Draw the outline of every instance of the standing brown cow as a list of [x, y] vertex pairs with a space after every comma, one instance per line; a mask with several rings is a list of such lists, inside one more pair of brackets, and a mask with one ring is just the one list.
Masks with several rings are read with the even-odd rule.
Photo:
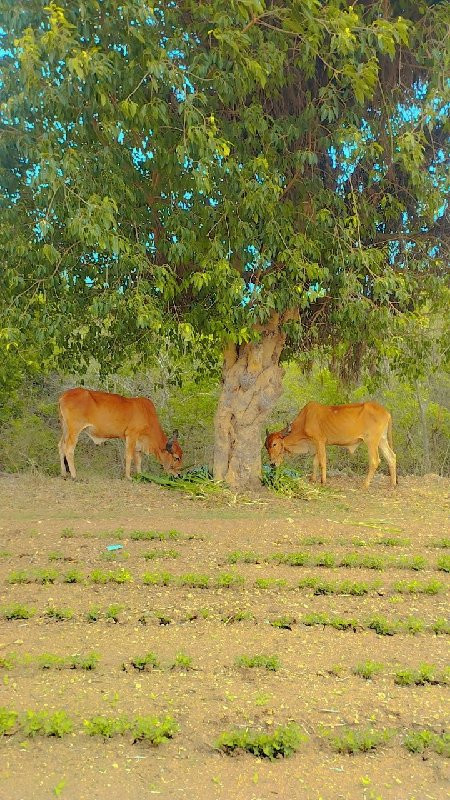
[[166, 436], [159, 422], [154, 404], [145, 397], [126, 398], [120, 395], [80, 388], [74, 388], [63, 393], [59, 399], [59, 407], [62, 435], [59, 444], [62, 477], [67, 477], [68, 472], [75, 479], [74, 451], [80, 432], [85, 430], [96, 445], [110, 439], [121, 439], [125, 441], [125, 477], [130, 479], [131, 464], [134, 459], [137, 472], [141, 472], [141, 452], [154, 455], [168, 473], [178, 475], [182, 465], [182, 451], [178, 442], [178, 431], [174, 431], [170, 439]]
[[392, 448], [392, 421], [390, 413], [382, 406], [375, 402], [368, 402], [343, 405], [329, 406], [310, 401], [300, 412], [293, 422], [280, 432], [267, 433], [265, 444], [271, 463], [275, 465], [280, 465], [286, 452], [295, 454], [314, 453], [312, 480], [316, 481], [318, 468], [320, 466], [322, 483], [326, 484], [326, 444], [346, 447], [352, 454], [362, 441], [366, 443], [369, 455], [369, 471], [364, 484], [367, 489], [370, 484], [374, 474], [380, 463], [378, 448], [380, 448], [389, 465], [391, 485], [396, 486], [396, 455]]

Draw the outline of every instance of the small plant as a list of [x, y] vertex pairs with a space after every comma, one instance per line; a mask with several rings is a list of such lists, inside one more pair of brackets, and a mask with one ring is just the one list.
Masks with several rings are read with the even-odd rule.
[[436, 540], [430, 544], [432, 547], [446, 549], [450, 548], [450, 537], [443, 537], [443, 538]]
[[51, 619], [55, 621], [64, 621], [68, 620], [72, 618], [74, 613], [72, 609], [68, 608], [59, 608], [51, 606], [45, 610], [43, 614], [46, 618]]
[[306, 626], [311, 627], [309, 626], [321, 625], [325, 626], [330, 624], [329, 621], [329, 616], [325, 613], [311, 613], [306, 615], [301, 619], [301, 623]]
[[396, 560], [395, 565], [398, 568], [403, 569], [407, 569], [415, 571], [419, 571], [426, 568], [427, 564], [425, 558], [421, 556], [401, 556]]
[[108, 739], [118, 735], [122, 735], [130, 729], [131, 725], [130, 721], [124, 717], [110, 718], [99, 715], [88, 719], [84, 720], [83, 725], [85, 732], [90, 736], [101, 736], [106, 739]]
[[416, 685], [435, 684], [441, 682], [436, 678], [435, 671], [435, 666], [428, 664], [421, 664], [417, 670], [405, 668], [397, 670], [394, 677], [394, 681], [397, 685], [404, 686]]
[[383, 669], [383, 664], [373, 661], [368, 660], [366, 662], [357, 664], [353, 670], [353, 674], [358, 675], [363, 678], [367, 680], [372, 680], [375, 675], [380, 673]]
[[281, 668], [281, 663], [277, 655], [269, 656], [260, 655], [248, 656], [243, 655], [236, 659], [236, 666], [244, 668], [263, 668], [269, 671], [276, 671]]
[[66, 662], [65, 658], [53, 654], [47, 653], [43, 653], [37, 657], [37, 666], [41, 669], [45, 670], [54, 669], [62, 669], [66, 666]]
[[76, 536], [75, 531], [71, 528], [66, 527], [62, 530], [61, 534], [61, 538], [70, 539], [68, 538], [73, 538]]
[[339, 562], [339, 566], [344, 567], [352, 568], [353, 567], [359, 567], [360, 565], [361, 557], [359, 553], [349, 552], [351, 553], [344, 554], [341, 558]]
[[208, 576], [202, 574], [192, 573], [187, 573], [178, 577], [178, 582], [180, 586], [184, 587], [197, 588], [203, 589], [208, 588], [210, 579]]
[[174, 661], [171, 666], [172, 669], [180, 669], [188, 671], [193, 669], [192, 664], [192, 658], [186, 654], [182, 652], [178, 652], [175, 657]]
[[409, 544], [409, 540], [405, 538], [398, 537], [392, 536], [387, 536], [378, 540], [377, 543], [379, 545], [389, 547], [406, 546]]
[[299, 552], [295, 552], [291, 553], [276, 553], [271, 556], [271, 560], [281, 564], [281, 563], [286, 564], [290, 566], [302, 566], [306, 565], [309, 561], [309, 557], [307, 553]]
[[307, 738], [294, 723], [283, 726], [279, 726], [268, 732], [248, 729], [236, 730], [222, 733], [216, 741], [215, 747], [229, 754], [237, 750], [243, 750], [259, 757], [272, 760], [278, 757], [288, 757], [297, 751], [300, 746]]
[[160, 668], [160, 664], [158, 658], [156, 654], [152, 652], [148, 652], [147, 654], [142, 657], [137, 657], [131, 660], [131, 664], [136, 670], [141, 671], [148, 671], [152, 669], [156, 669]]
[[140, 741], [145, 741], [155, 746], [159, 745], [174, 737], [179, 730], [179, 726], [171, 716], [168, 715], [161, 719], [151, 716], [144, 716], [135, 718], [131, 726], [131, 732], [134, 743]]
[[15, 730], [17, 724], [18, 716], [17, 712], [8, 709], [4, 707], [0, 707], [0, 736], [11, 735]]
[[363, 556], [360, 560], [359, 566], [362, 568], [381, 571], [386, 566], [386, 560], [381, 556], [368, 554]]
[[394, 622], [387, 620], [384, 616], [378, 615], [380, 616], [375, 616], [370, 619], [367, 624], [368, 628], [375, 631], [379, 635], [390, 636], [395, 635], [398, 631], [398, 624]]
[[149, 551], [143, 554], [143, 557], [148, 560], [165, 559], [173, 559], [178, 558], [180, 554], [178, 550], [172, 549], [167, 549], [163, 550], [157, 550]]
[[261, 563], [261, 559], [255, 552], [251, 551], [244, 551], [236, 550], [229, 554], [227, 558], [228, 563], [233, 564], [242, 563], [246, 563], [257, 564]]
[[166, 613], [162, 612], [154, 611], [154, 615], [160, 625], [165, 626], [170, 624], [173, 622], [173, 618], [168, 616]]
[[100, 619], [101, 615], [101, 609], [97, 606], [92, 606], [88, 611], [86, 616], [87, 620], [87, 621], [91, 623], [96, 622]]
[[181, 538], [182, 534], [176, 530], [172, 530], [167, 532], [147, 531], [135, 531], [131, 532], [130, 537], [133, 540], [145, 540], [143, 541], [152, 540], [157, 540], [162, 541], [175, 540]]
[[334, 553], [324, 552], [311, 556], [310, 563], [315, 566], [322, 567], [334, 567], [336, 563], [336, 559]]
[[48, 555], [48, 559], [50, 562], [59, 561], [71, 560], [69, 556], [69, 560], [61, 551], [50, 551]]
[[118, 604], [112, 604], [105, 610], [105, 615], [106, 619], [111, 621], [115, 623], [119, 623], [119, 616], [123, 609], [123, 606]]
[[337, 733], [335, 732], [326, 732], [326, 736], [333, 750], [339, 753], [343, 753], [354, 754], [360, 752], [367, 752], [376, 749], [381, 745], [386, 743], [392, 736], [392, 732], [387, 730], [376, 730], [371, 728], [359, 729], [348, 728]]
[[432, 626], [433, 632], [438, 635], [443, 634], [450, 635], [450, 622], [443, 618], [438, 618]]
[[439, 735], [429, 730], [423, 730], [421, 731], [413, 731], [407, 734], [403, 742], [407, 750], [412, 753], [422, 753], [426, 750], [430, 749], [439, 754], [450, 757], [450, 734], [446, 733]]
[[34, 608], [30, 608], [24, 605], [20, 604], [12, 604], [4, 609], [3, 612], [5, 619], [9, 620], [20, 619], [29, 619], [34, 616], [36, 612]]
[[404, 629], [410, 634], [415, 635], [424, 631], [425, 627], [424, 622], [416, 617], [411, 616], [404, 621], [403, 624]]
[[280, 629], [291, 630], [296, 621], [295, 617], [285, 615], [280, 617], [270, 620], [269, 624], [273, 627]]
[[37, 735], [60, 738], [72, 732], [73, 728], [72, 722], [64, 710], [51, 713], [46, 711], [27, 711], [21, 723], [21, 727], [23, 735], [30, 738]]
[[32, 582], [32, 577], [31, 579], [30, 574], [23, 570], [18, 570], [10, 573], [7, 578], [7, 582], [10, 584], [21, 584], [28, 583]]
[[333, 617], [330, 617], [328, 621], [328, 625], [337, 630], [351, 630], [356, 631], [360, 627], [358, 622], [352, 618], [345, 618], [337, 615]]
[[255, 581], [255, 587], [262, 590], [271, 589], [279, 589], [286, 588], [288, 584], [285, 579], [260, 578]]
[[45, 585], [49, 585], [54, 583], [58, 577], [58, 573], [56, 570], [48, 569], [37, 569], [33, 574], [33, 581], [40, 584]]
[[437, 595], [445, 590], [445, 586], [442, 582], [435, 579], [433, 579], [425, 583], [416, 580], [408, 581], [402, 580], [394, 582], [394, 590], [401, 594], [422, 594]]
[[4, 669], [9, 670], [15, 666], [17, 662], [17, 654], [13, 652], [4, 655], [0, 657], [0, 669]]
[[239, 610], [231, 614], [227, 614], [222, 616], [222, 621], [226, 624], [231, 624], [235, 622], [239, 622], [243, 621], [254, 620], [254, 616], [252, 612], [247, 610]]
[[98, 665], [100, 658], [99, 654], [93, 651], [84, 656], [76, 654], [68, 658], [67, 662], [67, 666], [71, 669], [77, 670], [92, 671], [96, 669]]
[[445, 555], [440, 556], [437, 560], [437, 569], [446, 572], [450, 572], [450, 555], [445, 554]]
[[151, 585], [168, 586], [172, 582], [173, 578], [172, 574], [168, 572], [162, 571], [164, 572], [148, 572], [143, 575], [142, 580], [144, 585]]
[[225, 572], [219, 574], [217, 578], [217, 586], [220, 588], [236, 588], [244, 585], [244, 577], [238, 574], [230, 572]]
[[110, 570], [106, 572], [98, 569], [92, 571], [90, 578], [91, 582], [95, 584], [103, 584], [112, 583], [121, 584], [131, 582], [132, 578], [131, 574], [123, 568], [116, 570]]
[[81, 583], [84, 581], [84, 575], [79, 570], [75, 569], [71, 569], [65, 573], [62, 579], [64, 583], [70, 584]]
[[302, 544], [306, 546], [324, 545], [325, 544], [325, 540], [323, 537], [319, 536], [308, 536], [303, 539], [301, 543]]

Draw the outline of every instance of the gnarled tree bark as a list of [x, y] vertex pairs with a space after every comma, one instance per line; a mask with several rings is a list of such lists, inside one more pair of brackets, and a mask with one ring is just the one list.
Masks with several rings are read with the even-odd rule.
[[239, 346], [231, 343], [224, 352], [222, 387], [215, 419], [214, 474], [214, 478], [225, 482], [234, 490], [257, 489], [261, 484], [261, 427], [282, 391], [282, 381], [283, 371], [279, 364], [286, 337], [281, 327], [286, 318], [275, 314], [264, 328], [260, 327], [261, 339], [257, 342], [252, 342]]

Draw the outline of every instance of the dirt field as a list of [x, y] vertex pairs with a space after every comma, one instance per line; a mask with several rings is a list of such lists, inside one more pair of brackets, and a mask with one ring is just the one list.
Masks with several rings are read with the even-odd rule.
[[[28, 476], [0, 478], [0, 706], [20, 712], [64, 709], [73, 721], [73, 731], [64, 737], [26, 736], [18, 730], [0, 739], [0, 800], [111, 800], [158, 797], [162, 800], [268, 800], [275, 797], [292, 800], [442, 800], [448, 796], [448, 759], [436, 752], [410, 753], [402, 743], [407, 732], [427, 728], [441, 735], [447, 726], [449, 688], [442, 683], [402, 686], [394, 682], [399, 668], [417, 669], [421, 663], [433, 664], [439, 677], [448, 664], [448, 636], [431, 630], [437, 619], [448, 616], [448, 581], [442, 537], [448, 536], [448, 482], [435, 476], [404, 478], [396, 491], [389, 490], [385, 475], [377, 478], [371, 491], [364, 493], [353, 479], [331, 478], [331, 492], [309, 502], [284, 500], [265, 495], [245, 503], [190, 499], [153, 486], [101, 479], [77, 483]], [[245, 726], [270, 730], [293, 720], [308, 737], [293, 756], [272, 761], [241, 752], [230, 756], [213, 748], [220, 733]], [[174, 738], [156, 747], [123, 734], [107, 740], [84, 732], [82, 721], [94, 716], [129, 716], [170, 714], [180, 726]], [[392, 738], [370, 753], [335, 753], [326, 732], [342, 733], [347, 726], [390, 730]], [[42, 667], [43, 653], [64, 657], [96, 651], [101, 659], [94, 670]], [[339, 587], [344, 580], [366, 585], [367, 594], [314, 594], [314, 587], [297, 586], [307, 576]], [[353, 620], [349, 629], [304, 624], [308, 614], [320, 612]], [[279, 670], [235, 666], [237, 656], [279, 656]], [[393, 635], [382, 635], [367, 627], [374, 614], [399, 623]], [[381, 671], [369, 681], [352, 672], [357, 665], [370, 659], [381, 663]], [[36, 610], [31, 619], [5, 619], [5, 612], [16, 602]], [[138, 671], [131, 662], [152, 650], [161, 666]], [[193, 573], [209, 577], [209, 587], [180, 586], [180, 576]], [[302, 567], [276, 562], [272, 554], [304, 553]], [[233, 551], [253, 551], [253, 563], [228, 563]], [[60, 621], [44, 615], [48, 608], [71, 609], [73, 617]], [[177, 532], [161, 540], [131, 538], [134, 532]], [[123, 583], [98, 584], [98, 571], [115, 573]], [[172, 664], [180, 651], [192, 658], [192, 669]], [[71, 570], [79, 571], [84, 582], [64, 583], [63, 577]], [[435, 594], [416, 592], [434, 580], [442, 583]], [[283, 616], [291, 618], [289, 628], [269, 624]], [[408, 581], [410, 593], [400, 593], [398, 581]], [[111, 555], [105, 548], [118, 543], [124, 548]], [[144, 573], [152, 573], [148, 579], [169, 584], [143, 584]], [[109, 613], [119, 621], [105, 617], [111, 603], [122, 607]], [[277, 579], [286, 583], [264, 585], [256, 581]], [[20, 582], [34, 577], [54, 583]], [[351, 566], [338, 565], [352, 552]], [[243, 577], [244, 583], [233, 583], [234, 574]]]

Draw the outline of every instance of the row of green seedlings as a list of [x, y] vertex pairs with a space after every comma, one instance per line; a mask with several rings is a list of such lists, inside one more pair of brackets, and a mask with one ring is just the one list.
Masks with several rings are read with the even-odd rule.
[[[450, 635], [450, 622], [444, 618], [439, 618], [428, 626], [423, 619], [411, 616], [404, 620], [390, 620], [381, 615], [376, 615], [365, 620], [360, 620], [321, 612], [308, 614], [298, 619], [298, 624], [309, 627], [314, 626], [330, 627], [342, 631], [374, 630], [377, 634], [390, 636], [401, 633], [414, 634], [430, 632], [440, 635]], [[96, 606], [88, 610], [86, 616], [87, 622], [96, 622], [103, 618], [112, 622], [118, 622], [123, 607], [113, 603], [105, 612]], [[36, 609], [22, 604], [13, 604], [0, 610], [0, 616], [7, 620], [29, 619], [36, 615]], [[258, 623], [253, 613], [247, 609], [225, 614], [218, 618], [226, 624], [248, 621]], [[43, 616], [50, 620], [57, 621], [70, 620], [74, 615], [73, 609], [50, 607], [43, 612]], [[289, 630], [297, 623], [296, 616], [283, 615], [266, 621], [274, 628]], [[207, 608], [187, 613], [179, 622], [191, 622], [201, 619], [211, 619], [213, 615]], [[168, 625], [175, 621], [170, 615], [162, 612], [153, 612], [155, 619], [162, 625]], [[150, 619], [145, 611], [137, 620], [145, 626]]]
[[[37, 656], [26, 654], [21, 657], [14, 652], [0, 656], [0, 668], [10, 670], [21, 664], [27, 666], [34, 663], [41, 670], [56, 670], [71, 669], [91, 671], [96, 669], [100, 661], [99, 653], [91, 652], [84, 656], [77, 654], [70, 656], [60, 656], [50, 653], [44, 653]], [[142, 656], [131, 658], [130, 663], [133, 668], [139, 671], [163, 668], [157, 655], [151, 651]], [[194, 669], [192, 665], [192, 658], [180, 650], [167, 667], [169, 670], [180, 669], [188, 671]], [[127, 671], [127, 664], [123, 663], [121, 668]]]
[[[400, 667], [390, 668], [379, 662], [368, 660], [367, 661], [359, 663], [351, 670], [352, 674], [360, 677], [366, 680], [373, 680], [376, 676], [384, 674], [393, 677], [395, 684], [403, 687], [412, 686], [439, 685], [445, 686], [450, 685], [450, 665], [441, 670], [432, 664], [422, 663], [415, 669], [408, 667]], [[331, 674], [337, 677], [341, 677], [344, 672], [344, 668], [339, 665], [334, 665], [327, 671]]]
[[143, 541], [155, 541], [194, 540], [203, 540], [202, 536], [198, 534], [184, 534], [177, 530], [161, 531], [150, 530], [146, 531], [136, 530], [127, 533], [124, 529], [117, 529], [113, 531], [105, 532], [94, 532], [76, 533], [72, 528], [65, 528], [61, 533], [61, 538], [66, 539], [77, 538], [97, 538], [123, 541], [121, 540]]
[[[340, 567], [345, 568], [360, 568], [376, 570], [380, 571], [387, 568], [393, 568], [420, 571], [430, 566], [423, 556], [409, 556], [405, 555], [393, 557], [371, 554], [366, 555], [356, 552], [351, 552], [340, 556], [331, 552], [325, 552], [312, 554], [300, 551], [288, 553], [281, 552], [273, 554], [265, 558], [252, 551], [246, 551], [236, 550], [229, 554], [227, 560], [229, 564], [246, 563], [260, 564], [270, 562], [300, 567], [307, 566], [312, 566], [330, 568]], [[435, 568], [441, 571], [450, 572], [450, 555], [444, 554], [437, 559]]]
[[[283, 726], [277, 726], [269, 731], [246, 728], [223, 732], [214, 743], [215, 748], [227, 754], [232, 754], [237, 751], [244, 751], [261, 758], [273, 759], [292, 756], [308, 738], [294, 722]], [[90, 736], [101, 736], [104, 740], [130, 733], [133, 743], [144, 741], [157, 746], [173, 738], [179, 731], [179, 725], [170, 715], [160, 718], [153, 716], [142, 716], [131, 718], [125, 716], [111, 717], [97, 715], [83, 721], [82, 730]], [[74, 722], [65, 711], [28, 711], [21, 713], [0, 706], [0, 736], [19, 734], [23, 737], [32, 738], [37, 736], [61, 738], [74, 732], [75, 728]], [[349, 727], [337, 733], [326, 729], [321, 729], [321, 738], [337, 753], [354, 754], [373, 751], [392, 740], [396, 732], [388, 729], [360, 728]], [[411, 753], [420, 753], [432, 751], [440, 755], [450, 756], [450, 733], [439, 734], [430, 730], [413, 730], [403, 735], [402, 745]]]
[[[82, 728], [87, 735], [109, 738], [115, 735], [129, 733], [133, 742], [145, 741], [155, 746], [162, 744], [175, 736], [179, 729], [178, 725], [170, 715], [160, 718], [148, 715], [129, 718], [124, 716], [113, 719], [101, 716], [94, 716], [83, 721]], [[22, 737], [32, 738], [39, 736], [61, 738], [74, 732], [75, 728], [74, 722], [64, 710], [52, 712], [45, 711], [26, 711], [22, 714], [0, 706], [0, 736], [9, 736], [18, 734]]]
[[[341, 541], [342, 545], [357, 547], [375, 546], [392, 547], [405, 547], [411, 545], [411, 540], [407, 538], [395, 536], [384, 536], [382, 537], [368, 541], [359, 537], [354, 537], [349, 541]], [[299, 544], [302, 546], [322, 546], [329, 543], [329, 540], [321, 536], [308, 536], [300, 540]], [[442, 538], [425, 543], [422, 546], [426, 549], [432, 548], [435, 549], [450, 549], [450, 537], [442, 537]]]
[[[297, 724], [291, 723], [284, 726], [279, 726], [269, 731], [245, 728], [224, 732], [218, 738], [214, 746], [220, 751], [230, 754], [240, 751], [247, 752], [259, 758], [267, 758], [271, 760], [281, 757], [288, 757], [294, 754], [309, 737], [303, 733]], [[388, 729], [360, 728], [347, 727], [339, 732], [324, 728], [320, 730], [321, 740], [327, 742], [334, 752], [345, 754], [354, 754], [374, 751], [386, 744], [394, 738], [396, 731]], [[415, 730], [403, 733], [402, 744], [410, 753], [423, 753], [429, 750], [446, 757], [450, 757], [450, 733], [439, 734], [429, 730]]]

